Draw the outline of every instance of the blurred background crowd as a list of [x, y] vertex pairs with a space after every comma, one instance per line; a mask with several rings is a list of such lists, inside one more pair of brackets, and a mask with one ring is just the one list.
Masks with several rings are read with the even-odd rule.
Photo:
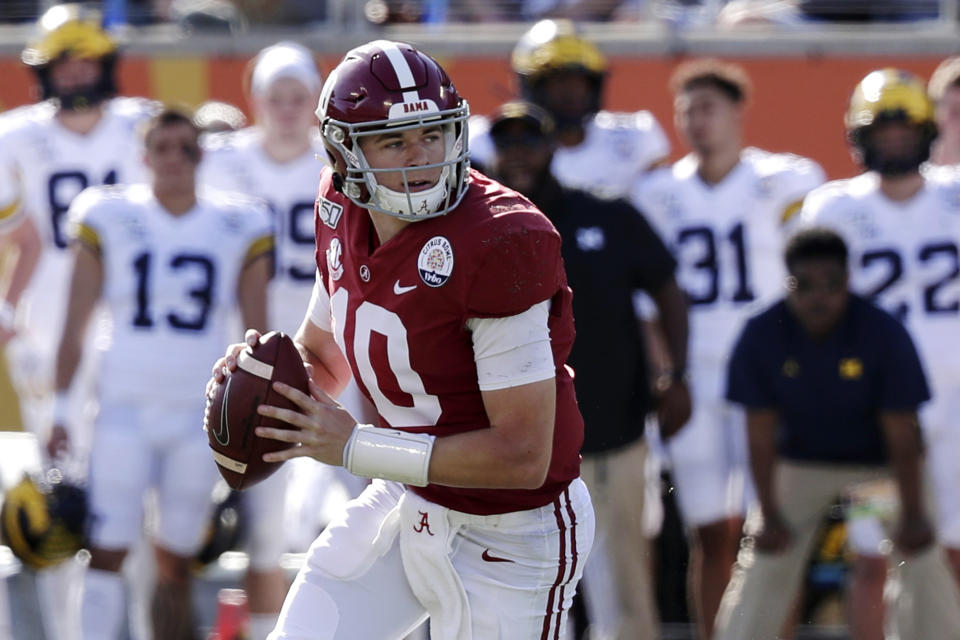
[[[690, 26], [714, 25], [725, 28], [754, 23], [815, 26], [830, 21], [857, 22], [910, 21], [948, 19], [956, 15], [956, 3], [949, 0], [505, 0], [329, 0], [106, 0], [103, 7], [107, 24], [146, 25], [167, 22], [183, 22], [200, 28], [237, 30], [268, 25], [306, 25], [345, 15], [374, 24], [409, 23], [482, 23], [531, 20], [550, 17], [588, 21], [661, 22]], [[0, 21], [16, 23], [34, 20], [44, 7], [43, 0], [9, 0], [0, 6]]]

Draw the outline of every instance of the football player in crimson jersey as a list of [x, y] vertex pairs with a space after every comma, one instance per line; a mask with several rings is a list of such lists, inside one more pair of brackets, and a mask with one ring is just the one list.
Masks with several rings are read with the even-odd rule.
[[[316, 540], [288, 596], [272, 639], [401, 638], [429, 616], [433, 638], [552, 638], [562, 628], [594, 536], [593, 510], [579, 471], [583, 424], [575, 402], [571, 373], [564, 364], [573, 339], [573, 321], [557, 231], [528, 200], [468, 168], [466, 138], [467, 105], [437, 62], [409, 45], [381, 40], [351, 50], [326, 81], [317, 112], [332, 166], [322, 173], [316, 220], [318, 275], [311, 306], [296, 338], [314, 379], [310, 397], [280, 385], [277, 389], [301, 407], [299, 413], [262, 405], [259, 412], [287, 421], [294, 430], [258, 429], [259, 435], [300, 445], [264, 459], [281, 460], [307, 455], [375, 480]], [[379, 425], [361, 425], [332, 399], [352, 374], [378, 410]], [[235, 345], [215, 365], [210, 390], [233, 368], [241, 345]]]

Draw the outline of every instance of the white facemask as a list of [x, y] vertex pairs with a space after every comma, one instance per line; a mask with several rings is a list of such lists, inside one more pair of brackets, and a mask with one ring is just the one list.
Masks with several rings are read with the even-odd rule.
[[373, 191], [371, 201], [378, 206], [389, 211], [402, 215], [427, 215], [439, 209], [447, 197], [448, 187], [448, 179], [450, 167], [444, 167], [436, 185], [424, 191], [411, 192], [409, 196], [405, 193], [389, 189], [378, 183]]

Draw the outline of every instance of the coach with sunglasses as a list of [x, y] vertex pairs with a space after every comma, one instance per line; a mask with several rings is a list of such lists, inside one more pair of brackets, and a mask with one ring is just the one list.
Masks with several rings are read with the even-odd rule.
[[727, 398], [746, 407], [751, 467], [760, 504], [759, 519], [754, 519], [755, 543], [751, 559], [742, 552], [739, 570], [725, 592], [717, 621], [717, 640], [775, 639], [794, 597], [817, 527], [837, 495], [848, 493], [878, 509], [886, 505], [884, 523], [894, 544], [902, 585], [897, 614], [903, 638], [954, 638], [957, 627], [957, 592], [928, 516], [923, 482], [922, 445], [916, 409], [931, 396], [912, 338], [896, 319], [848, 290], [847, 247], [840, 236], [826, 229], [811, 228], [794, 235], [784, 253], [789, 274], [786, 298], [748, 322], [738, 340], [729, 367]]

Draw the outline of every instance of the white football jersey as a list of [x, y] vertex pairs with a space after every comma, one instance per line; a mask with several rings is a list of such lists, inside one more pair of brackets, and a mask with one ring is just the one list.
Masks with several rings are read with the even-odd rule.
[[872, 300], [903, 321], [911, 332], [930, 376], [938, 379], [945, 375], [960, 382], [960, 362], [954, 346], [960, 333], [960, 181], [953, 171], [931, 171], [922, 190], [907, 202], [894, 202], [880, 192], [880, 179], [876, 173], [868, 172], [851, 179], [833, 181], [811, 193], [804, 204], [800, 220], [803, 225], [820, 225], [832, 228], [843, 236], [849, 246], [851, 282], [853, 290]]
[[[26, 331], [41, 343], [52, 345], [58, 341], [66, 307], [70, 264], [66, 233], [66, 215], [71, 202], [82, 190], [91, 185], [123, 183], [144, 180], [143, 152], [138, 126], [157, 111], [156, 103], [136, 98], [115, 98], [105, 103], [103, 117], [93, 130], [84, 136], [64, 128], [55, 118], [57, 108], [49, 101], [16, 109], [0, 116], [0, 182], [17, 181], [22, 215], [31, 215], [44, 241], [44, 250], [36, 271], [23, 297], [19, 320]], [[10, 193], [9, 183], [0, 187], [0, 194]]]
[[252, 127], [240, 131], [204, 137], [205, 156], [200, 169], [200, 182], [219, 188], [244, 193], [265, 200], [275, 219], [277, 270], [270, 286], [269, 326], [294, 335], [304, 317], [311, 294], [316, 272], [315, 251], [314, 209], [321, 168], [325, 166], [325, 152], [318, 135], [311, 150], [291, 162], [280, 164], [269, 157], [263, 147], [262, 134], [258, 128]]
[[800, 207], [800, 202], [808, 192], [825, 181], [824, 171], [814, 161], [794, 155], [770, 153], [756, 148], [747, 148], [742, 151], [739, 164], [718, 184], [709, 186], [697, 174], [698, 161], [690, 154], [668, 168], [656, 170], [638, 184], [633, 194], [633, 203], [644, 213], [672, 251], [678, 263], [678, 281], [690, 298], [690, 363], [698, 369], [702, 366], [723, 367], [739, 331], [747, 318], [772, 303], [784, 294], [786, 271], [783, 260], [784, 224]]
[[[586, 124], [584, 141], [575, 147], [556, 147], [551, 166], [552, 172], [559, 182], [566, 186], [591, 192], [602, 197], [626, 197], [636, 181], [655, 163], [667, 157], [670, 151], [669, 141], [653, 114], [648, 111], [638, 111], [634, 113], [620, 113], [600, 111]], [[476, 115], [469, 121], [470, 157], [484, 167], [489, 167], [495, 152], [489, 132], [490, 120]]]
[[170, 215], [156, 200], [148, 184], [88, 188], [75, 200], [69, 211], [70, 235], [99, 250], [104, 270], [104, 289], [100, 295], [112, 319], [110, 341], [101, 357], [100, 396], [106, 401], [135, 401], [140, 398], [195, 401], [203, 392], [213, 362], [221, 356], [233, 336], [228, 335], [228, 319], [236, 309], [239, 274], [250, 260], [273, 249], [272, 225], [268, 212], [257, 201], [237, 195], [207, 191], [192, 210], [180, 216]]

